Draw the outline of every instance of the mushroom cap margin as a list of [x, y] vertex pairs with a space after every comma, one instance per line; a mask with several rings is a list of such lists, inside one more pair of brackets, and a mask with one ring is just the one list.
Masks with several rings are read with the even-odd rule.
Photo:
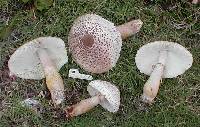
[[94, 96], [100, 94], [105, 96], [105, 100], [101, 102], [100, 103], [101, 106], [111, 112], [117, 112], [119, 108], [120, 104], [120, 92], [117, 87], [109, 82], [100, 80], [95, 80], [90, 82], [87, 88], [87, 90], [91, 96]]
[[10, 71], [18, 77], [26, 79], [37, 79], [37, 80], [41, 79], [45, 77], [42, 66], [40, 62], [39, 58], [36, 52], [38, 48], [44, 48], [48, 52], [49, 56], [53, 62], [54, 62], [57, 69], [59, 70], [64, 64], [68, 62], [68, 58], [67, 53], [65, 48], [65, 44], [63, 40], [59, 38], [53, 37], [40, 37], [24, 44], [17, 49], [11, 56], [8, 62], [8, 66]]
[[147, 44], [141, 47], [137, 52], [135, 59], [136, 65], [140, 72], [146, 74], [146, 75], [150, 75], [153, 69], [153, 66], [157, 64], [158, 62], [159, 55], [160, 51], [164, 50], [168, 51], [167, 53], [167, 57], [166, 64], [164, 69], [163, 78], [172, 78], [182, 74], [188, 69], [192, 66], [193, 60], [192, 54], [184, 47], [181, 45], [177, 43], [165, 41], [156, 41]]

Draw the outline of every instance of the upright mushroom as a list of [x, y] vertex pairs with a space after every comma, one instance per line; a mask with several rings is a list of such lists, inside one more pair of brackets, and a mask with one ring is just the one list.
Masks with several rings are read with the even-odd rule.
[[96, 73], [102, 73], [106, 72], [113, 67], [114, 67], [120, 55], [121, 48], [122, 44], [122, 39], [124, 39], [138, 32], [143, 24], [141, 20], [134, 20], [119, 26], [115, 27], [114, 24], [107, 20], [97, 15], [93, 14], [87, 14], [82, 16], [75, 20], [73, 25], [70, 31], [68, 39], [69, 47], [70, 51], [72, 54], [73, 59], [85, 70], [89, 72]]
[[13, 53], [8, 62], [8, 66], [11, 73], [21, 78], [26, 79], [34, 79], [39, 80], [46, 77], [46, 83], [49, 90], [51, 94], [51, 97], [54, 103], [54, 104], [58, 105], [59, 104], [63, 101], [64, 97], [64, 88], [63, 81], [58, 71], [68, 60], [67, 52], [66, 51], [64, 41], [58, 38], [52, 37], [41, 37], [26, 43], [20, 47]]
[[77, 116], [82, 114], [85, 113], [99, 104], [105, 109], [106, 109], [111, 112], [117, 112], [119, 108], [120, 102], [120, 92], [117, 87], [110, 83], [105, 81], [97, 80], [95, 80], [90, 82], [87, 88], [87, 90], [92, 97], [87, 99], [83, 100], [80, 102], [74, 105], [67, 107], [66, 112], [66, 117], [70, 118], [71, 117]]
[[182, 74], [188, 69], [192, 66], [193, 58], [191, 53], [186, 49], [182, 46], [176, 43], [164, 41], [157, 41], [145, 45], [140, 48], [137, 52], [135, 59], [136, 65], [140, 72], [145, 74], [150, 75], [150, 77], [145, 84], [143, 90], [143, 94], [141, 98], [142, 98], [143, 102], [148, 103], [152, 103], [158, 92], [160, 84], [161, 79], [164, 78], [172, 78]]

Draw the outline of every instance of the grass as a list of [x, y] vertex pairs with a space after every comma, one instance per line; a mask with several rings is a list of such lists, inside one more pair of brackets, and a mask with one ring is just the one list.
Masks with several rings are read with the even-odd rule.
[[[0, 66], [1, 70], [0, 85], [0, 126], [4, 127], [19, 126], [40, 126], [44, 127], [48, 126], [85, 127], [115, 127], [152, 127], [178, 127], [196, 127], [200, 126], [200, 43], [199, 33], [200, 29], [200, 14], [199, 5], [193, 5], [189, 2], [182, 0], [167, 1], [155, 0], [154, 2], [137, 0], [64, 0], [56, 1], [53, 7], [46, 11], [40, 12], [36, 10], [36, 19], [33, 19], [33, 12], [28, 7], [24, 7], [19, 1], [12, 0], [4, 0], [0, 2], [1, 9], [0, 32]], [[48, 99], [44, 98], [38, 97], [39, 92], [46, 89], [43, 81], [24, 80], [19, 78], [15, 81], [11, 82], [8, 80], [7, 72], [6, 62], [11, 54], [21, 45], [29, 40], [42, 36], [56, 36], [62, 38], [67, 43], [67, 39], [68, 33], [73, 22], [77, 17], [86, 13], [95, 13], [113, 22], [117, 25], [121, 24], [133, 18], [139, 18], [145, 23], [139, 33], [125, 41], [122, 48], [121, 55], [115, 68], [104, 74], [94, 75], [95, 79], [99, 79], [109, 81], [117, 85], [121, 92], [121, 103], [120, 110], [115, 114], [109, 113], [99, 106], [87, 113], [71, 120], [56, 118], [56, 111], [52, 106]], [[186, 47], [193, 54], [194, 60], [193, 66], [184, 74], [173, 79], [164, 79], [155, 103], [144, 110], [139, 110], [141, 107], [136, 99], [140, 96], [142, 92], [143, 85], [149, 77], [140, 73], [134, 62], [134, 58], [139, 47], [154, 40], [164, 40], [176, 42]], [[69, 105], [89, 96], [86, 90], [88, 82], [80, 80], [68, 78], [68, 68], [79, 68], [72, 60], [69, 53], [69, 63], [63, 66], [60, 72], [65, 84], [67, 98], [63, 106]], [[22, 107], [19, 102], [29, 97], [32, 97], [39, 100], [43, 107], [42, 112], [38, 114], [28, 109]], [[6, 25], [6, 20], [9, 23]], [[87, 73], [83, 70], [80, 71]]]

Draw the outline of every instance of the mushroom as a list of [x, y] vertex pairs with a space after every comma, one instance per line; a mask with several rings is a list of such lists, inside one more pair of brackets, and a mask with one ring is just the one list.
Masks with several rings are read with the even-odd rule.
[[46, 83], [49, 90], [54, 104], [57, 105], [59, 104], [63, 101], [64, 97], [64, 88], [63, 81], [58, 71], [68, 60], [67, 52], [66, 51], [64, 41], [58, 38], [54, 37], [41, 37], [26, 43], [17, 49], [11, 56], [9, 62], [8, 60], [8, 65], [10, 72], [18, 77], [25, 79], [34, 79], [39, 80], [43, 78], [46, 78]]
[[143, 90], [143, 94], [141, 97], [143, 102], [151, 104], [156, 96], [157, 95], [162, 78], [172, 78], [182, 74], [188, 69], [192, 66], [193, 58], [191, 53], [186, 49], [182, 46], [178, 44], [173, 42], [161, 41], [157, 41], [145, 45], [140, 48], [137, 52], [135, 59], [136, 65], [140, 72], [150, 76], [150, 77], [145, 84]]
[[198, 0], [192, 0], [193, 5], [194, 4], [198, 4], [200, 1]]
[[116, 86], [106, 81], [96, 80], [90, 82], [87, 88], [87, 90], [92, 97], [81, 101], [78, 103], [74, 105], [67, 107], [65, 111], [66, 111], [66, 117], [70, 118], [76, 116], [80, 115], [84, 113], [85, 113], [99, 104], [105, 109], [106, 109], [110, 112], [117, 112], [119, 108], [120, 102], [120, 92]]
[[114, 24], [107, 20], [97, 15], [93, 14], [87, 14], [82, 16], [75, 20], [68, 37], [69, 49], [72, 54], [72, 56], [76, 63], [77, 63], [85, 70], [89, 72], [96, 73], [102, 73], [106, 72], [116, 65], [116, 63], [120, 55], [121, 48], [122, 44], [122, 39], [124, 39], [138, 32], [143, 24], [141, 20], [134, 20], [119, 26], [114, 26]]

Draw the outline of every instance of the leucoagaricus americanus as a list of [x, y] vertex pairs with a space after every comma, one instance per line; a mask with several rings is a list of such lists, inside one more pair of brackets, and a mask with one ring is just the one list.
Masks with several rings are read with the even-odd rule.
[[122, 25], [116, 27], [113, 23], [97, 15], [93, 14], [88, 14], [81, 16], [75, 20], [68, 37], [69, 49], [72, 54], [72, 56], [76, 63], [78, 64], [85, 70], [92, 73], [102, 73], [106, 72], [112, 68], [113, 67], [114, 67], [120, 55], [121, 48], [122, 44], [122, 39], [124, 39], [138, 32], [143, 24], [141, 20], [133, 20], [129, 22]]
[[182, 74], [188, 69], [192, 66], [193, 60], [192, 54], [185, 48], [179, 44], [173, 42], [161, 41], [157, 41], [155, 42], [149, 43], [141, 47], [137, 52], [135, 59], [136, 65], [140, 72], [150, 76], [150, 77], [145, 84], [143, 90], [143, 94], [141, 97], [143, 102], [151, 104], [156, 96], [158, 92], [160, 84], [161, 79], [164, 78], [172, 78]]
[[10, 72], [18, 77], [25, 79], [34, 79], [39, 80], [43, 78], [46, 78], [46, 83], [49, 90], [51, 94], [51, 97], [54, 103], [54, 104], [58, 105], [59, 104], [63, 101], [64, 97], [64, 88], [63, 81], [59, 73], [58, 74], [59, 69], [68, 61], [67, 51], [66, 53], [65, 45], [64, 41], [58, 38], [54, 37], [41, 37], [26, 43], [17, 49], [11, 56], [9, 62], [8, 60], [8, 65]]
[[99, 104], [105, 109], [106, 109], [110, 112], [117, 112], [119, 108], [120, 102], [120, 92], [116, 86], [106, 81], [96, 80], [90, 82], [87, 88], [87, 90], [92, 97], [81, 101], [78, 103], [74, 105], [67, 107], [65, 111], [66, 111], [66, 117], [70, 118], [76, 116], [80, 115], [85, 113]]

